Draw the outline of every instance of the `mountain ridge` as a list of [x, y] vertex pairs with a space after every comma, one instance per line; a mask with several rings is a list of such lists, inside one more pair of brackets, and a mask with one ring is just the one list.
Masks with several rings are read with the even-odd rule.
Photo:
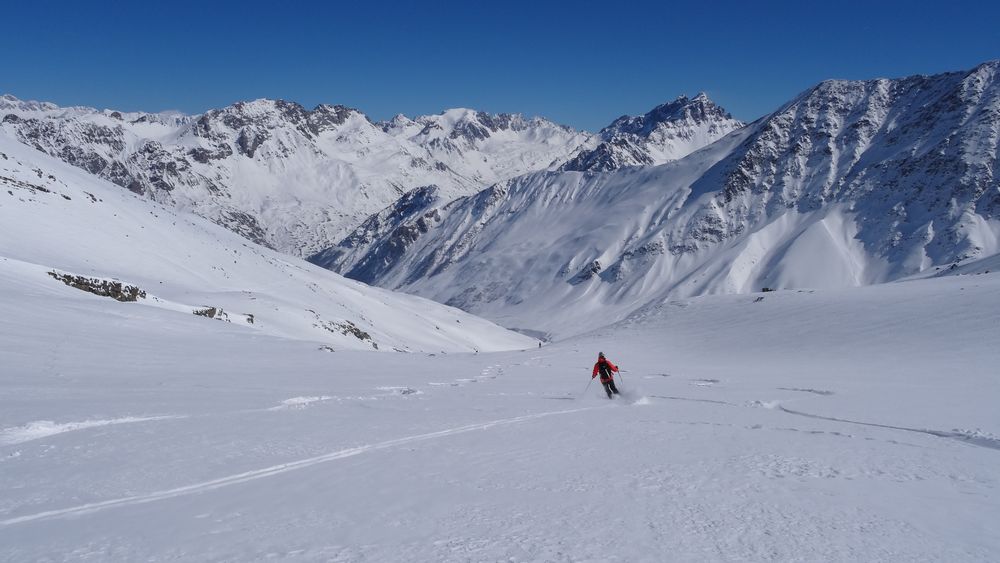
[[645, 302], [710, 293], [744, 293], [767, 288], [843, 287], [888, 282], [987, 257], [1000, 251], [1000, 182], [996, 175], [1000, 129], [1000, 62], [990, 61], [971, 70], [938, 75], [864, 81], [826, 81], [810, 88], [772, 113], [679, 160], [660, 165], [609, 171], [545, 171], [505, 181], [470, 197], [428, 206], [392, 225], [384, 224], [368, 247], [333, 247], [310, 259], [364, 281], [425, 296], [472, 311], [503, 324], [566, 334], [622, 317]]
[[400, 122], [375, 122], [356, 109], [341, 105], [319, 104], [311, 111], [294, 102], [264, 99], [236, 103], [198, 115], [130, 113], [81, 107], [63, 108], [44, 102], [24, 102], [6, 94], [0, 101], [0, 128], [15, 139], [153, 200], [200, 214], [258, 243], [293, 254], [306, 254], [335, 242], [369, 214], [392, 202], [405, 191], [424, 185], [436, 185], [451, 198], [471, 193], [490, 183], [534, 169], [548, 167], [590, 136], [540, 118], [459, 110], [408, 120], [419, 128], [411, 132]]
[[7, 94], [0, 98], [0, 129], [19, 141], [155, 201], [199, 214], [257, 243], [295, 255], [310, 255], [337, 243], [366, 218], [412, 189], [436, 185], [442, 198], [451, 199], [473, 193], [496, 182], [538, 170], [555, 169], [574, 156], [598, 146], [598, 136], [541, 118], [512, 113], [490, 113], [462, 107], [411, 118], [400, 114], [388, 120], [375, 121], [360, 110], [343, 105], [318, 104], [311, 110], [295, 102], [263, 98], [239, 102], [199, 114], [126, 112], [77, 106], [65, 108], [46, 102], [23, 101]]

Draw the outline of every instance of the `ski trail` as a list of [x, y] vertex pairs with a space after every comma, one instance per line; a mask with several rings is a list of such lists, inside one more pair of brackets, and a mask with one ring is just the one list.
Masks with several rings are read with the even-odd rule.
[[800, 388], [778, 387], [777, 389], [781, 390], [801, 392], [814, 394], [824, 396], [829, 396], [834, 394], [833, 391], [817, 389], [807, 388]]
[[704, 399], [673, 396], [649, 395], [649, 397], [654, 398], [683, 401], [699, 402], [716, 404], [720, 404], [732, 406], [739, 406], [729, 402], [720, 400]]
[[779, 405], [778, 409], [786, 413], [811, 418], [846, 423], [867, 426], [890, 429], [919, 433], [938, 437], [951, 439], [972, 445], [989, 449], [1000, 450], [1000, 439], [974, 432], [958, 431], [945, 431], [904, 427], [876, 423], [855, 421], [818, 415], [792, 410]]
[[314, 457], [276, 465], [194, 484], [156, 492], [85, 504], [73, 507], [53, 510], [12, 518], [0, 521], [0, 528], [22, 523], [93, 512], [116, 507], [143, 504], [186, 495], [210, 491], [237, 484], [264, 478], [324, 463], [405, 444], [435, 439], [480, 430], [484, 430], [499, 426], [509, 425], [551, 416], [569, 414], [606, 407], [602, 406], [545, 412], [474, 424], [349, 448]]

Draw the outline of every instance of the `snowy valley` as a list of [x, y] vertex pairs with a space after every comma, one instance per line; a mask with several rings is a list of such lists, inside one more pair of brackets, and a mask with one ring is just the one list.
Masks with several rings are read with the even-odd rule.
[[[0, 561], [441, 561], [567, 562], [758, 561], [994, 561], [1000, 557], [1000, 409], [1000, 179], [1000, 61], [966, 71], [911, 78], [823, 82], [753, 123], [743, 124], [703, 95], [679, 98], [590, 134], [537, 118], [463, 110], [377, 122], [347, 107], [257, 99], [199, 115], [130, 113], [0, 99]], [[614, 400], [591, 377], [599, 350], [620, 366]]]
[[[844, 290], [793, 291], [671, 300], [610, 328], [533, 350], [443, 355], [316, 351], [316, 346], [176, 314], [151, 319], [121, 310], [107, 323], [92, 303], [72, 304], [44, 294], [11, 302], [9, 285], [4, 291], [3, 404], [0, 415], [0, 560], [117, 560], [530, 561], [853, 560], [990, 561], [1000, 550], [993, 524], [1000, 515], [1000, 427], [995, 406], [1000, 275], [972, 274]], [[597, 350], [603, 350], [625, 371], [617, 378], [624, 395], [609, 402], [588, 377]]]

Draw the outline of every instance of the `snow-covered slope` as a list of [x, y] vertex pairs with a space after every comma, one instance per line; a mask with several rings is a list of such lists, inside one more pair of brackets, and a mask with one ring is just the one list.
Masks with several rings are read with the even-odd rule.
[[693, 98], [682, 96], [671, 102], [663, 104], [640, 116], [622, 116], [597, 134], [600, 141], [595, 147], [583, 150], [561, 166], [561, 170], [586, 171], [609, 171], [628, 166], [643, 166], [656, 165], [676, 160], [710, 144], [731, 132], [744, 126], [743, 122], [735, 119], [727, 112], [710, 100], [706, 94], [701, 93]]
[[[0, 294], [29, 313], [49, 301], [69, 309], [90, 311], [94, 325], [112, 324], [123, 318], [144, 320], [151, 323], [169, 322], [178, 331], [204, 324], [225, 334], [276, 336], [312, 342], [312, 350], [366, 349], [438, 352], [508, 349], [531, 346], [534, 341], [462, 312], [422, 299], [369, 287], [254, 244], [203, 219], [150, 202], [0, 134]], [[73, 327], [62, 327], [56, 318], [38, 320], [50, 324], [53, 344]]]
[[817, 85], [774, 113], [678, 161], [655, 167], [626, 169], [609, 173], [551, 172], [530, 174], [496, 185], [471, 197], [372, 220], [339, 245], [315, 256], [313, 260], [356, 279], [433, 298], [481, 314], [507, 326], [544, 330], [563, 335], [607, 324], [656, 298], [717, 293], [743, 293], [767, 287], [846, 287], [884, 282], [990, 256], [1000, 250], [1000, 179], [994, 174], [1000, 163], [1000, 62], [994, 61], [969, 71], [892, 80], [830, 81]]
[[[1000, 412], [998, 408], [1000, 273], [846, 289], [702, 297], [661, 303], [612, 328], [535, 350], [476, 354], [379, 354], [347, 351], [325, 356], [303, 342], [216, 330], [211, 321], [191, 325], [164, 314], [154, 324], [124, 313], [105, 323], [89, 303], [55, 299], [36, 291], [0, 296], [0, 561], [335, 561], [339, 562], [600, 561], [918, 561], [979, 562], [1000, 560]], [[623, 367], [617, 383], [624, 395], [609, 401], [587, 382], [598, 349]]]
[[334, 244], [367, 216], [390, 204], [405, 192], [418, 187], [434, 185], [449, 199], [473, 193], [495, 182], [527, 172], [555, 166], [593, 136], [542, 119], [458, 109], [411, 120], [401, 115], [386, 123], [373, 123], [362, 112], [342, 106], [320, 105], [310, 111], [295, 103], [266, 99], [239, 103], [198, 116], [131, 113], [21, 101], [9, 95], [0, 97], [1, 129], [24, 143], [156, 201], [195, 212], [254, 241], [288, 253], [305, 255]]

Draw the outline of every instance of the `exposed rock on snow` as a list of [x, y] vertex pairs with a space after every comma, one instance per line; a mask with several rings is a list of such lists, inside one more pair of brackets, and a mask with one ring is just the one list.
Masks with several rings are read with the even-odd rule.
[[110, 280], [73, 275], [51, 271], [47, 274], [71, 287], [97, 295], [111, 298], [123, 302], [133, 302], [146, 298], [146, 292], [138, 287], [115, 280]]

